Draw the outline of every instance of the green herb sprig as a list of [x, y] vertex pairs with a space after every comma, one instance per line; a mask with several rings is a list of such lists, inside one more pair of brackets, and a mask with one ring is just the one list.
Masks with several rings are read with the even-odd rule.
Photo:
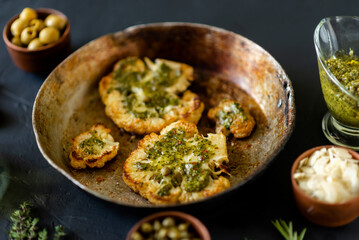
[[[40, 231], [37, 225], [39, 222], [39, 218], [33, 218], [31, 215], [31, 205], [27, 202], [23, 202], [25, 203], [20, 204], [19, 209], [15, 210], [10, 216], [11, 222], [12, 220], [12, 225], [9, 231], [9, 238], [12, 240], [31, 240], [35, 239], [42, 240], [48, 240], [48, 235], [46, 227]], [[66, 235], [64, 227], [60, 225], [55, 227], [54, 240], [59, 240]]]
[[286, 240], [303, 240], [307, 229], [305, 227], [302, 231], [299, 235], [298, 235], [296, 231], [294, 232], [292, 223], [290, 220], [288, 225], [284, 220], [280, 219], [278, 220], [272, 221], [272, 223], [278, 230], [283, 236]]
[[62, 238], [60, 237], [66, 236], [65, 228], [61, 225], [57, 225], [56, 227], [55, 225], [55, 229], [54, 240], [59, 240]]

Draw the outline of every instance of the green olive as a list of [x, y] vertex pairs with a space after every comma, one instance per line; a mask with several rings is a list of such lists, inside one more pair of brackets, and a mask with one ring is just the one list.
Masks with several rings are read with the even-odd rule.
[[136, 232], [131, 235], [131, 240], [143, 240], [144, 239], [140, 233]]
[[165, 228], [161, 228], [157, 233], [157, 239], [166, 239], [168, 232], [169, 231]]
[[187, 231], [188, 228], [190, 223], [188, 222], [184, 222], [186, 223], [181, 223], [178, 225], [178, 229], [181, 231]]
[[180, 232], [176, 227], [173, 227], [169, 229], [168, 232], [168, 237], [172, 239], [179, 239], [181, 237]]
[[40, 32], [44, 27], [45, 29], [45, 24], [43, 20], [39, 19], [34, 19], [30, 21], [30, 27], [32, 27], [36, 32]]
[[151, 233], [152, 231], [152, 225], [150, 223], [146, 222], [147, 223], [143, 223], [141, 226], [141, 231], [144, 233]]
[[19, 18], [22, 19], [29, 21], [33, 19], [36, 19], [37, 18], [37, 14], [35, 10], [31, 8], [27, 8], [29, 7], [25, 8], [24, 8], [21, 13], [20, 12]]
[[182, 239], [186, 238], [190, 238], [191, 236], [191, 234], [187, 231], [181, 231], [180, 234], [180, 238]]
[[155, 220], [153, 224], [153, 229], [156, 231], [158, 231], [162, 226], [159, 220]]
[[15, 20], [11, 25], [10, 29], [13, 36], [20, 36], [20, 35], [24, 28], [26, 28], [28, 26], [29, 22], [30, 21], [26, 20], [18, 18], [18, 19]]
[[65, 26], [67, 22], [66, 20], [56, 15], [52, 14], [51, 14], [46, 17], [45, 22], [46, 26], [50, 27], [54, 27], [60, 30], [62, 30]]
[[22, 46], [22, 44], [19, 36], [16, 36], [12, 38], [11, 41], [12, 43], [18, 46]]
[[53, 27], [46, 27], [40, 31], [39, 36], [40, 41], [45, 44], [49, 44], [54, 42], [58, 40], [60, 36], [60, 33], [58, 29]]
[[34, 50], [38, 48], [43, 46], [43, 43], [38, 39], [40, 38], [36, 38], [34, 39], [29, 43], [27, 48], [30, 50]]
[[164, 227], [171, 227], [175, 226], [175, 220], [171, 217], [165, 217], [167, 218], [163, 219], [162, 224]]
[[31, 40], [35, 39], [37, 35], [37, 33], [34, 29], [30, 27], [26, 27], [21, 33], [20, 37], [22, 44], [27, 45], [31, 42]]

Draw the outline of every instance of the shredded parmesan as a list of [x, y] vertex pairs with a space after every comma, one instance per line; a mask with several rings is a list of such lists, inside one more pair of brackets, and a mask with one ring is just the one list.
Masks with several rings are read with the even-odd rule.
[[310, 196], [323, 201], [331, 203], [337, 203], [344, 202], [359, 194], [359, 161], [353, 159], [351, 154], [347, 150], [340, 148], [333, 147], [328, 149], [323, 148], [323, 149], [316, 151], [310, 156], [301, 160], [297, 169], [293, 177], [297, 182], [301, 189]]

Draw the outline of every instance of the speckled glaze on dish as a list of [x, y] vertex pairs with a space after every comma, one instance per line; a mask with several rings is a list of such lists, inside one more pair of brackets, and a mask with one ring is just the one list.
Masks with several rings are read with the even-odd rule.
[[62, 13], [56, 10], [47, 8], [41, 8], [39, 9], [35, 9], [40, 19], [44, 19], [50, 14], [54, 14], [60, 16], [67, 20], [67, 24], [59, 40], [53, 43], [47, 45], [35, 50], [29, 50], [26, 48], [15, 45], [11, 43], [11, 34], [10, 30], [11, 24], [20, 16], [18, 15], [14, 16], [7, 24], [4, 28], [3, 33], [3, 39], [6, 45], [9, 54], [12, 60], [16, 66], [23, 70], [28, 72], [39, 73], [44, 73], [49, 72], [67, 56], [70, 52], [71, 45], [70, 38], [70, 23], [67, 17]]
[[348, 201], [341, 203], [327, 203], [313, 198], [304, 193], [300, 188], [293, 176], [296, 171], [301, 160], [305, 158], [310, 156], [314, 152], [323, 148], [329, 148], [334, 147], [346, 149], [353, 157], [355, 159], [359, 161], [359, 154], [356, 152], [350, 149], [333, 145], [328, 145], [324, 146], [319, 146], [308, 150], [302, 154], [297, 158], [293, 164], [291, 171], [291, 179], [295, 201], [301, 213], [305, 217], [310, 221], [316, 224], [329, 227], [336, 227], [340, 226], [345, 225], [355, 220], [359, 215], [359, 195], [355, 197]]
[[[50, 74], [39, 91], [35, 101], [33, 112], [33, 126], [40, 151], [49, 163], [79, 187], [98, 197], [118, 204], [139, 207], [158, 207], [151, 204], [126, 186], [122, 179], [122, 165], [130, 153], [137, 147], [137, 143], [144, 136], [137, 136], [119, 129], [105, 114], [103, 105], [100, 100], [97, 88], [101, 77], [111, 71], [113, 64], [119, 59], [132, 56], [169, 59], [190, 64], [195, 68], [195, 81], [189, 89], [199, 94], [206, 107], [198, 126], [200, 133], [214, 132], [215, 127], [206, 117], [208, 110], [224, 98], [238, 100], [247, 105], [257, 122], [256, 128], [250, 137], [239, 140], [230, 136], [227, 140], [231, 187], [212, 198], [225, 194], [238, 188], [263, 171], [285, 145], [293, 130], [295, 114], [294, 95], [291, 83], [281, 66], [266, 51], [246, 38], [225, 30], [200, 24], [182, 23], [159, 23], [131, 27], [123, 31], [101, 37], [85, 45], [69, 57]], [[87, 130], [95, 123], [102, 123], [111, 129], [115, 140], [120, 142], [119, 155], [102, 169], [75, 170], [70, 167], [68, 158], [70, 139]]]
[[161, 219], [167, 217], [172, 217], [176, 220], [178, 220], [186, 222], [186, 221], [190, 223], [193, 228], [198, 234], [201, 240], [211, 240], [211, 238], [208, 230], [204, 224], [198, 219], [191, 215], [182, 212], [174, 211], [166, 211], [164, 212], [160, 212], [152, 214], [142, 219], [133, 226], [130, 230], [127, 235], [126, 240], [131, 240], [131, 238], [132, 234], [139, 230], [139, 229], [143, 223], [147, 222], [151, 222], [157, 219]]

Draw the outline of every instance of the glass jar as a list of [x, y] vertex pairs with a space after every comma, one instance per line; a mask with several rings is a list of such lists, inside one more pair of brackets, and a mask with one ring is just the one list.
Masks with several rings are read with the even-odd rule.
[[318, 62], [321, 85], [324, 98], [329, 111], [323, 118], [322, 123], [322, 128], [325, 135], [333, 144], [359, 150], [359, 96], [348, 91], [345, 87], [332, 73], [326, 64], [326, 61], [332, 58], [339, 51], [343, 51], [349, 54], [349, 51], [353, 51], [355, 56], [359, 54], [359, 18], [348, 16], [337, 16], [326, 18], [320, 21], [314, 32], [314, 41]]

